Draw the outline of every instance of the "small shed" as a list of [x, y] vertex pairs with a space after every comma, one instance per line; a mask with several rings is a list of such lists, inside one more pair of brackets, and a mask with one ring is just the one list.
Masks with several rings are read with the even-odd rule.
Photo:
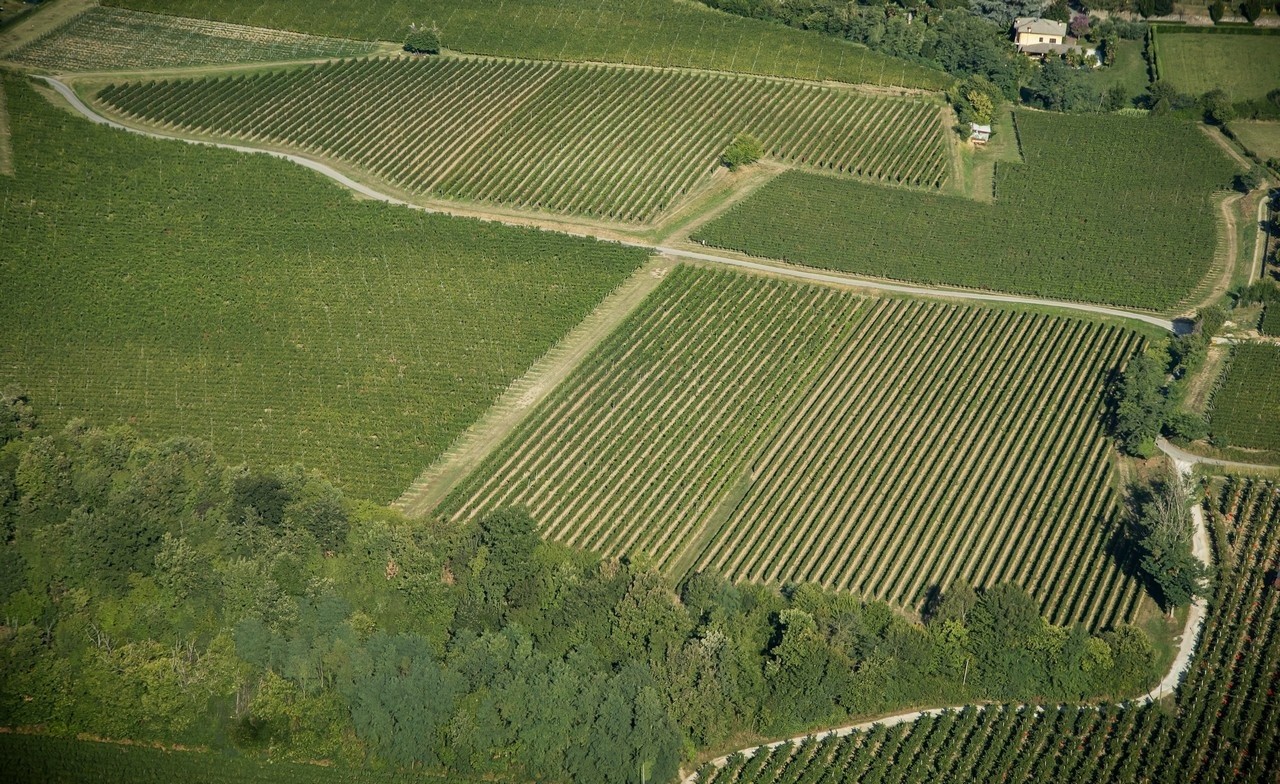
[[977, 123], [970, 123], [971, 134], [970, 138], [976, 145], [983, 145], [987, 143], [991, 137], [992, 131], [991, 126]]

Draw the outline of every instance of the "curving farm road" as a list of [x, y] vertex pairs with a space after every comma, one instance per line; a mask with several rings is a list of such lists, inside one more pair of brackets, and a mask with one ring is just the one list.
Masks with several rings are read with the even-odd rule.
[[[665, 255], [783, 276], [798, 280], [856, 287], [909, 295], [953, 298], [987, 302], [1033, 306], [1047, 306], [1105, 316], [1136, 320], [1173, 332], [1177, 330], [1174, 321], [1150, 314], [1092, 304], [943, 287], [892, 283], [881, 280], [834, 272], [825, 272], [778, 262], [753, 261], [715, 254], [603, 237], [586, 232], [556, 229], [562, 233], [593, 239], [611, 241]], [[397, 198], [356, 181], [326, 164], [301, 155], [226, 143], [198, 140], [131, 127], [102, 116], [83, 102], [71, 88], [54, 77], [39, 75], [35, 77], [50, 85], [78, 112], [94, 123], [156, 139], [172, 140], [254, 154], [263, 154], [290, 161], [327, 177], [367, 198], [437, 214], [452, 214], [449, 210], [424, 206]], [[501, 223], [509, 222], [490, 214], [485, 219]]]

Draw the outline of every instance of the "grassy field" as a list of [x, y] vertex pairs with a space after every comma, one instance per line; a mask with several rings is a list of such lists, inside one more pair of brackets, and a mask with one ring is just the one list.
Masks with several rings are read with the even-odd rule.
[[361, 3], [316, 2], [300, 3], [293, 0], [116, 0], [113, 5], [343, 38], [403, 41], [411, 23], [439, 25], [444, 46], [457, 51], [553, 60], [608, 62], [682, 67], [939, 90], [953, 81], [943, 72], [898, 59], [827, 36], [727, 14], [687, 0], [637, 0], [603, 3], [592, 0], [371, 0]]
[[375, 47], [371, 43], [317, 37], [282, 31], [136, 12], [124, 9], [95, 7], [7, 56], [18, 63], [58, 72], [99, 71], [307, 59], [312, 58], [355, 56], [368, 53]]
[[1280, 160], [1280, 122], [1236, 121], [1230, 124], [1230, 130], [1244, 147], [1263, 160], [1275, 159]]
[[1280, 706], [1274, 688], [1280, 677], [1280, 593], [1267, 583], [1280, 556], [1280, 491], [1272, 483], [1231, 480], [1219, 492], [1210, 515], [1226, 536], [1211, 607], [1191, 670], [1177, 691], [1175, 709], [1158, 706], [1051, 707], [1041, 712], [1010, 707], [952, 712], [888, 729], [882, 727], [845, 737], [778, 747], [748, 760], [735, 757], [724, 769], [703, 768], [697, 780], [701, 784], [809, 782], [875, 782], [893, 784], [928, 781], [1085, 782], [1273, 782], [1280, 767]]
[[872, 187], [851, 181], [798, 172], [784, 174], [693, 235], [709, 244], [798, 263], [896, 279], [973, 287], [1158, 310], [1172, 309], [1191, 294], [1211, 268], [1216, 245], [1214, 193], [1229, 186], [1236, 167], [1192, 124], [1115, 116], [1075, 116], [1023, 111], [1016, 118], [1026, 164], [997, 164], [995, 204], [985, 204], [950, 196]]
[[101, 423], [128, 422], [150, 436], [189, 435], [209, 439], [226, 458], [268, 465], [298, 461], [323, 471], [356, 496], [391, 500], [519, 375], [644, 260], [640, 251], [532, 230], [518, 230], [353, 200], [348, 191], [284, 161], [144, 139], [100, 128], [51, 106], [19, 80], [6, 80], [17, 172], [0, 201], [0, 273], [6, 291], [0, 313], [0, 378], [26, 387], [51, 428], [77, 416]]
[[1174, 33], [1162, 27], [1158, 35], [1157, 55], [1161, 79], [1175, 86], [1183, 93], [1198, 95], [1213, 89], [1221, 88], [1235, 101], [1264, 98], [1269, 91], [1280, 88], [1280, 36], [1264, 35], [1232, 35], [1185, 32]]
[[1242, 344], [1234, 347], [1227, 372], [1211, 401], [1210, 430], [1214, 437], [1227, 445], [1251, 449], [1259, 449], [1280, 453], [1280, 346], [1259, 344]]
[[1097, 626], [1130, 617], [1140, 598], [1138, 586], [1120, 573], [1106, 546], [1117, 522], [1108, 445], [1098, 418], [1104, 376], [1137, 347], [1138, 336], [1116, 328], [1047, 316], [898, 300], [865, 300], [848, 293], [728, 273], [682, 268], [462, 486], [438, 510], [458, 520], [510, 504], [528, 507], [550, 538], [612, 556], [643, 553], [675, 578], [692, 568], [714, 570], [734, 579], [775, 583], [805, 580], [917, 607], [928, 588], [960, 578], [981, 585], [1010, 580], [1028, 587], [1054, 622], [1075, 621]]
[[1130, 98], [1134, 98], [1145, 93], [1149, 80], [1146, 61], [1143, 54], [1143, 42], [1135, 40], [1121, 40], [1117, 48], [1116, 60], [1112, 65], [1090, 71], [1086, 74], [1086, 80], [1090, 83], [1101, 93], [1116, 85], [1122, 86]]
[[0, 176], [12, 176], [14, 172], [12, 156], [12, 143], [9, 118], [5, 93], [4, 81], [0, 78]]
[[874, 180], [933, 188], [942, 185], [950, 170], [939, 105], [927, 100], [872, 96], [855, 90], [768, 79], [669, 70], [563, 65], [509, 60], [384, 58], [351, 61], [260, 75], [113, 85], [99, 93], [100, 100], [128, 116], [181, 129], [294, 148], [348, 162], [407, 192], [494, 203], [506, 206], [632, 222], [649, 222], [714, 173], [720, 155], [739, 131], [754, 134], [777, 159]]

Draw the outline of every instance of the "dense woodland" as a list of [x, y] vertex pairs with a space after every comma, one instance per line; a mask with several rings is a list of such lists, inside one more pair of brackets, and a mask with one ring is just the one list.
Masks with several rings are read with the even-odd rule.
[[0, 725], [186, 743], [252, 755], [516, 774], [537, 780], [668, 781], [682, 759], [752, 733], [774, 736], [912, 704], [950, 704], [988, 698], [1062, 700], [1121, 697], [1139, 692], [1156, 677], [1153, 647], [1143, 632], [1127, 626], [1092, 637], [1084, 629], [1049, 626], [1022, 590], [999, 585], [980, 595], [957, 585], [917, 622], [886, 606], [799, 585], [779, 591], [697, 575], [675, 590], [641, 562], [601, 559], [540, 540], [527, 514], [503, 510], [466, 526], [409, 522], [383, 508], [345, 498], [322, 477], [297, 465], [274, 470], [225, 465], [201, 442], [182, 438], [150, 443], [123, 427], [102, 430], [77, 421], [53, 432], [39, 426], [38, 403], [12, 390], [4, 395], [0, 480], [5, 538], [0, 567]]

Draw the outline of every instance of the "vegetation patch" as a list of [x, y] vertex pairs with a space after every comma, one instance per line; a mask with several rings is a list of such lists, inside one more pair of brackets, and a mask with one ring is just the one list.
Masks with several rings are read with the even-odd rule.
[[1139, 586], [1123, 574], [1108, 544], [1117, 527], [1117, 500], [1110, 487], [1109, 443], [1099, 424], [1104, 379], [1138, 344], [1134, 333], [1090, 322], [901, 300], [866, 300], [824, 288], [683, 268], [475, 474], [440, 509], [457, 520], [512, 505], [528, 508], [548, 538], [611, 556], [642, 555], [677, 578], [688, 569], [772, 584], [812, 582], [913, 607], [957, 580], [983, 586], [1009, 581], [1027, 587], [1049, 619], [1101, 627], [1132, 617], [1140, 599]]
[[1156, 44], [1160, 79], [1171, 84], [1183, 93], [1198, 95], [1216, 89], [1224, 90], [1230, 99], [1237, 102], [1265, 98], [1270, 91], [1280, 88], [1280, 37], [1249, 31], [1239, 34], [1214, 34], [1167, 26], [1160, 26]]
[[1280, 452], [1280, 346], [1269, 344], [1243, 343], [1233, 347], [1228, 369], [1211, 403], [1210, 430], [1214, 441], [1229, 446]]
[[738, 131], [760, 139], [769, 155], [784, 160], [878, 181], [934, 188], [946, 181], [949, 158], [937, 102], [871, 95], [850, 89], [745, 77], [600, 66], [580, 66], [484, 59], [389, 59], [350, 61], [247, 77], [128, 83], [103, 89], [98, 98], [127, 116], [182, 129], [295, 148], [347, 161], [406, 191], [632, 222], [651, 220], [708, 177]]
[[6, 175], [13, 176], [14, 168], [11, 133], [3, 79], [0, 79], [0, 175]]
[[622, 63], [666, 67], [680, 67], [937, 90], [944, 89], [953, 80], [944, 72], [842, 41], [716, 11], [686, 0], [638, 0], [602, 4], [593, 0], [438, 0], [427, 7], [409, 0], [374, 0], [335, 13], [328, 5], [279, 0], [114, 0], [113, 5], [344, 38], [403, 42], [413, 21], [427, 19], [439, 24], [442, 39], [455, 51], [554, 60]]
[[841, 770], [841, 781], [874, 781], [891, 784], [928, 780], [982, 781], [997, 777], [1006, 782], [1105, 781], [1126, 784], [1153, 781], [1269, 781], [1280, 763], [1280, 709], [1275, 700], [1275, 685], [1280, 676], [1280, 592], [1273, 583], [1280, 554], [1280, 490], [1272, 483], [1231, 479], [1213, 493], [1210, 510], [1223, 561], [1193, 664], [1177, 692], [1173, 712], [1161, 706], [1048, 707], [1045, 711], [1010, 706], [952, 711], [907, 724], [823, 740], [784, 744], [748, 759], [736, 754], [724, 769], [703, 768], [698, 777], [699, 784], [727, 784], [734, 781], [781, 782], [826, 780], [824, 771]]
[[1192, 124], [1120, 116], [1090, 117], [1018, 112], [1016, 124], [1026, 164], [997, 163], [995, 204], [984, 204], [950, 196], [871, 187], [856, 182], [797, 172], [782, 175], [693, 235], [707, 243], [756, 255], [862, 274], [929, 283], [993, 289], [1055, 298], [1098, 302], [1157, 310], [1172, 309], [1193, 292], [1210, 269], [1216, 245], [1216, 193], [1230, 187], [1236, 167]]
[[311, 36], [291, 32], [96, 6], [11, 54], [9, 58], [19, 63], [58, 72], [81, 71], [99, 71], [277, 61], [356, 56], [369, 53], [375, 45], [365, 42]]
[[7, 382], [19, 382], [45, 402], [54, 422], [84, 417], [108, 423], [129, 422], [148, 435], [198, 433], [230, 460], [265, 465], [303, 461], [324, 471], [358, 496], [391, 500], [519, 375], [644, 260], [644, 252], [542, 232], [446, 218], [352, 199], [347, 191], [283, 161], [142, 138], [92, 126], [50, 106], [20, 81], [8, 80], [8, 91], [19, 177], [8, 183], [0, 214], [0, 275], [5, 281], [0, 367]]
[[[1242, 121], [1235, 121], [1230, 124], [1231, 134], [1248, 150], [1262, 161], [1272, 161], [1272, 167], [1280, 169], [1280, 122]], [[1276, 46], [1280, 46], [1279, 40]]]

